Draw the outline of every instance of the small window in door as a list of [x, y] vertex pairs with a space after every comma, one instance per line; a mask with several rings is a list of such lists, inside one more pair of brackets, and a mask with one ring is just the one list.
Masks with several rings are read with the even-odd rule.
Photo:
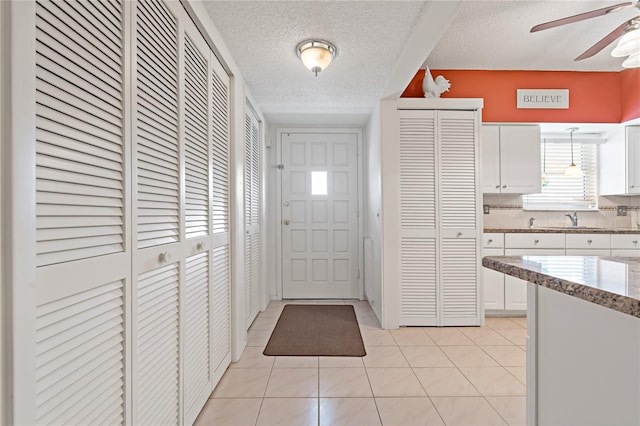
[[327, 171], [313, 171], [311, 173], [312, 195], [327, 195]]

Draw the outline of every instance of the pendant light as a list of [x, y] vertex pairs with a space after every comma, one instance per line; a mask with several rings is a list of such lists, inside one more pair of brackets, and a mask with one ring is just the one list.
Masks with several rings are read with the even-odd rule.
[[543, 141], [543, 172], [541, 178], [541, 186], [544, 188], [548, 186], [548, 183], [546, 171], [546, 138], [544, 138]]
[[565, 176], [575, 177], [579, 177], [583, 176], [583, 171], [574, 163], [573, 152], [573, 134], [579, 127], [573, 127], [566, 130], [570, 131], [571, 154], [571, 163], [565, 171]]

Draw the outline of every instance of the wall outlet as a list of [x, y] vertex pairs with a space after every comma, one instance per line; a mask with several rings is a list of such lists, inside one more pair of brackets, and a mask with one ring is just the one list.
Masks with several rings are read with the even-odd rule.
[[490, 206], [488, 204], [484, 204], [483, 207], [483, 213], [486, 214], [490, 214]]
[[617, 216], [627, 216], [628, 208], [627, 206], [617, 206]]

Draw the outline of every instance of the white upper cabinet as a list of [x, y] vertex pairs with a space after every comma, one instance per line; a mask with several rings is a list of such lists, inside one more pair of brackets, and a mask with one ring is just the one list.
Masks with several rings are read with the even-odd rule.
[[611, 136], [607, 143], [600, 145], [600, 170], [599, 177], [600, 195], [631, 195], [640, 194], [640, 126], [626, 126]]
[[482, 183], [483, 193], [513, 193], [517, 194], [536, 193], [541, 192], [540, 143], [540, 129], [538, 125], [482, 125]]

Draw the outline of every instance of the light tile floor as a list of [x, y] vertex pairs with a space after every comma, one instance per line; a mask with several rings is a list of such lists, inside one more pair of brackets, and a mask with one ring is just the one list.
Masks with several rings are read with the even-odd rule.
[[[525, 352], [526, 318], [487, 318], [485, 327], [429, 328], [404, 328], [397, 330], [382, 330], [367, 302], [319, 301], [297, 302], [271, 302], [266, 310], [258, 315], [248, 333], [248, 345], [239, 361], [230, 366], [196, 421], [196, 425], [347, 425], [351, 426], [384, 425], [525, 425]], [[261, 355], [285, 303], [311, 303], [352, 304], [356, 311], [367, 353], [365, 357], [270, 357]]]

